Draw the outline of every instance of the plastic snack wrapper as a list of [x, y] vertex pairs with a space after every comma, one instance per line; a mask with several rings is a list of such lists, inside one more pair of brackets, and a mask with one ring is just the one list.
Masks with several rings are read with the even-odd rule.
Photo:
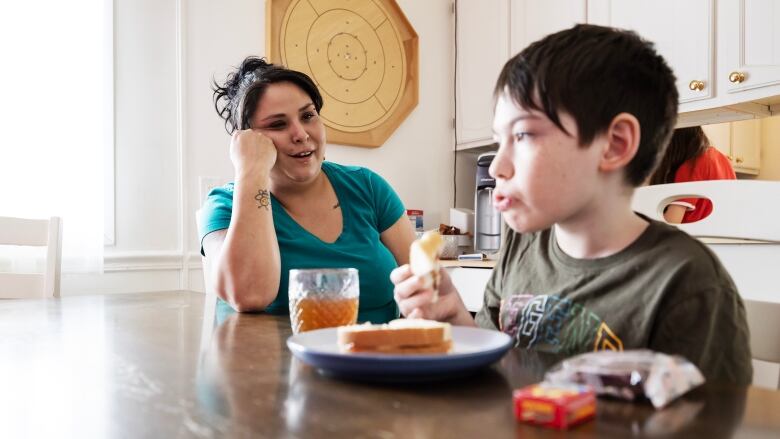
[[632, 401], [640, 397], [648, 398], [655, 408], [660, 408], [692, 389], [704, 383], [704, 377], [696, 366], [681, 356], [669, 355], [648, 350], [631, 350], [627, 351], [603, 351], [581, 354], [562, 361], [545, 374], [545, 381], [553, 383], [571, 383], [588, 385], [593, 388], [597, 395], [608, 395]]

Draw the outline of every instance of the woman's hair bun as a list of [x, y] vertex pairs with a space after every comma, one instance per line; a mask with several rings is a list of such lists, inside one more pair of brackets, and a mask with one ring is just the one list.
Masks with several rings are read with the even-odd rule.
[[311, 97], [317, 111], [321, 110], [323, 100], [314, 82], [306, 74], [267, 62], [264, 58], [250, 56], [245, 59], [237, 69], [227, 75], [224, 86], [213, 80], [213, 95], [215, 108], [220, 117], [224, 119], [227, 132], [231, 134], [235, 131], [249, 128], [249, 120], [260, 99], [265, 88], [270, 84], [286, 81], [291, 82], [298, 86]]

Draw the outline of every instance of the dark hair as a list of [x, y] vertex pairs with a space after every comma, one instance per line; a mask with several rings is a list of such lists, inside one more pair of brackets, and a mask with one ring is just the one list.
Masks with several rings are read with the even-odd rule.
[[657, 54], [652, 45], [633, 32], [594, 25], [578, 24], [571, 28], [550, 35], [532, 44], [507, 62], [500, 73], [495, 90], [495, 96], [506, 92], [519, 106], [543, 112], [556, 125], [565, 132], [558, 115], [559, 111], [569, 113], [577, 123], [580, 146], [590, 145], [596, 135], [605, 131], [616, 115], [623, 112], [633, 114], [639, 121], [641, 133], [638, 151], [627, 167], [625, 177], [630, 185], [639, 186], [652, 171], [661, 155], [676, 122], [678, 98], [674, 74], [661, 56]]
[[665, 153], [658, 166], [652, 175], [649, 184], [653, 185], [658, 184], [673, 183], [675, 179], [675, 175], [678, 169], [683, 163], [704, 153], [710, 144], [709, 140], [700, 126], [676, 129], [673, 134]]
[[226, 131], [230, 134], [237, 130], [249, 129], [251, 118], [262, 96], [268, 85], [281, 82], [290, 82], [301, 88], [311, 98], [318, 114], [323, 106], [323, 99], [314, 81], [304, 73], [269, 63], [263, 58], [250, 56], [246, 58], [236, 70], [228, 75], [223, 86], [213, 80], [213, 96], [215, 108], [220, 117], [224, 119]]

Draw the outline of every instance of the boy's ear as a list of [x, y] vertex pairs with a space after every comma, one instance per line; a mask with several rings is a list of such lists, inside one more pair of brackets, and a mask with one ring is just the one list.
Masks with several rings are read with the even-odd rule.
[[608, 172], [624, 168], [633, 159], [638, 149], [641, 134], [640, 125], [636, 117], [629, 113], [618, 113], [613, 119], [605, 134], [606, 140], [599, 167], [600, 170]]

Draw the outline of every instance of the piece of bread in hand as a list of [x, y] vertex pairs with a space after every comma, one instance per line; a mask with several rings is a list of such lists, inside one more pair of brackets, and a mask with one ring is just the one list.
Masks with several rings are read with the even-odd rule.
[[436, 302], [438, 298], [438, 292], [440, 277], [440, 267], [439, 258], [444, 245], [444, 241], [439, 232], [435, 230], [431, 230], [424, 233], [420, 239], [414, 241], [410, 248], [410, 267], [413, 274], [421, 277], [424, 281], [426, 287], [431, 287], [434, 291], [432, 302]]
[[429, 354], [448, 353], [452, 348], [451, 327], [449, 323], [440, 322], [422, 319], [397, 319], [385, 324], [360, 324], [337, 327], [338, 343], [341, 352], [350, 353], [420, 354]]

